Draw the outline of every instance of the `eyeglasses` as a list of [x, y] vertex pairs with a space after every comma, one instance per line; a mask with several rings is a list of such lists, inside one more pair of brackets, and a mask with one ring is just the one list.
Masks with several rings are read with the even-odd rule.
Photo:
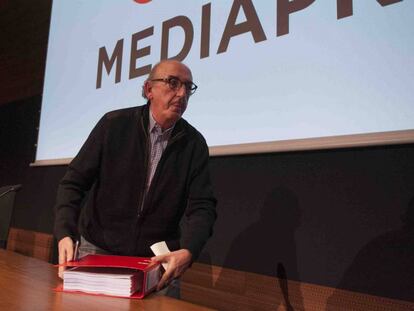
[[182, 81], [178, 78], [174, 76], [169, 76], [168, 78], [164, 78], [152, 79], [149, 81], [158, 81], [162, 82], [167, 83], [171, 90], [177, 91], [178, 90], [184, 85], [187, 94], [190, 95], [194, 94], [197, 88], [198, 88], [197, 85], [190, 81]]

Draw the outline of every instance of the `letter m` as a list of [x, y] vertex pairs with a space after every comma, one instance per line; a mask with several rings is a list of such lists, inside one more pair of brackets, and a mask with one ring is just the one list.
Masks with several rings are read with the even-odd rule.
[[108, 54], [105, 47], [101, 47], [99, 50], [97, 72], [96, 89], [101, 88], [102, 80], [102, 71], [104, 65], [108, 76], [115, 62], [116, 62], [115, 83], [119, 83], [121, 80], [122, 57], [123, 53], [123, 39], [119, 39], [117, 43], [112, 54], [111, 58], [109, 58]]

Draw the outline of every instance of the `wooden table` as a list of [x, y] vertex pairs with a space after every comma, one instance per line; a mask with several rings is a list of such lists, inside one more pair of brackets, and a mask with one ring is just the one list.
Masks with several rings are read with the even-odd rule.
[[151, 295], [142, 300], [96, 296], [80, 294], [55, 292], [53, 290], [61, 281], [57, 275], [57, 268], [46, 262], [34, 258], [28, 257], [12, 252], [0, 249], [0, 310], [5, 310], [9, 311], [18, 310], [67, 310], [72, 311], [89, 310], [93, 311], [98, 310], [168, 310], [172, 311], [177, 310], [212, 310], [210, 309], [179, 300], [168, 297]]

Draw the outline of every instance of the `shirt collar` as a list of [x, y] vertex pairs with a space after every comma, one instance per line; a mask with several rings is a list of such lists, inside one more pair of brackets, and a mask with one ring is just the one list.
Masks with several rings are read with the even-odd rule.
[[155, 130], [158, 134], [163, 134], [171, 133], [175, 125], [175, 124], [173, 125], [169, 128], [163, 131], [161, 126], [157, 123], [152, 114], [151, 109], [149, 109], [149, 133], [151, 133]]

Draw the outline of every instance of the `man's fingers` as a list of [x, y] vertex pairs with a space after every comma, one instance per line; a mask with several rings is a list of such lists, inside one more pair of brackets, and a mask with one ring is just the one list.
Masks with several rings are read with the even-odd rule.
[[[168, 267], [161, 278], [157, 285], [157, 290], [161, 290], [163, 288], [167, 285], [168, 285], [170, 277], [173, 271], [173, 269], [171, 269], [171, 265], [168, 265]], [[152, 262], [167, 263], [169, 263], [170, 259], [169, 254], [166, 254], [157, 256], [151, 258]]]
[[[62, 248], [59, 248], [59, 252], [58, 261], [59, 264], [63, 264], [65, 262], [64, 259], [65, 257], [62, 250], [60, 249]], [[59, 267], [58, 270], [58, 276], [61, 278], [63, 278], [63, 273], [64, 269], [63, 267]]]
[[[59, 260], [59, 264], [63, 264], [68, 261], [73, 259], [73, 252], [74, 254], [73, 246], [73, 242], [71, 238], [69, 237], [65, 237], [59, 241], [58, 247], [59, 253], [59, 257], [58, 255]], [[58, 276], [63, 279], [63, 271], [66, 269], [63, 267], [59, 267], [58, 270]]]
[[165, 254], [163, 255], [155, 256], [151, 258], [152, 261], [161, 262], [167, 262], [169, 254]]
[[170, 283], [174, 278], [179, 278], [190, 265], [191, 263], [192, 254], [186, 249], [180, 249], [182, 250], [175, 251], [165, 255], [157, 256], [152, 258], [153, 261], [157, 261], [163, 263], [168, 263], [168, 267], [158, 284], [157, 290], [163, 289], [162, 288]]
[[158, 284], [157, 289], [158, 290], [162, 289], [164, 287], [169, 284], [172, 280], [174, 276], [174, 273], [176, 268], [174, 264], [169, 260], [172, 258], [165, 256], [164, 260], [162, 261], [167, 262], [168, 262], [168, 268], [164, 273], [161, 279]]
[[[65, 250], [61, 249], [59, 251], [59, 264], [64, 264], [66, 261], [66, 254]], [[58, 276], [63, 279], [63, 273], [65, 268], [61, 266], [58, 269]]]
[[74, 252], [73, 247], [70, 247], [66, 249], [66, 255], [65, 262], [68, 261], [69, 261], [73, 260], [73, 256]]
[[58, 270], [58, 274], [59, 278], [63, 279], [63, 277], [64, 267], [59, 267]]
[[171, 280], [173, 271], [174, 270], [169, 267], [169, 269], [164, 273], [157, 286], [157, 290], [159, 290], [166, 286]]

